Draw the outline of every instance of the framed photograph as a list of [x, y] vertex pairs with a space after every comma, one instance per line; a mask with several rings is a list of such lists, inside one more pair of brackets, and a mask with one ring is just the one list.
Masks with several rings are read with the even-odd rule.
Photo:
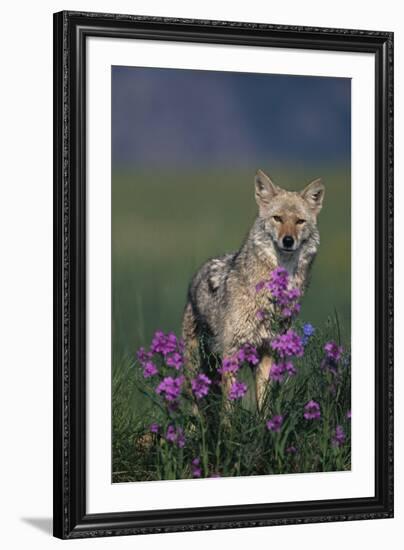
[[63, 539], [393, 517], [393, 33], [385, 32], [73, 12], [54, 14], [54, 535]]

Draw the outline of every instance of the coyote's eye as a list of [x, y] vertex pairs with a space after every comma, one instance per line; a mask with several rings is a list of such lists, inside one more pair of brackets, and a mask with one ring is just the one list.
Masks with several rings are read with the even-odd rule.
[[275, 216], [277, 215], [273, 216], [274, 221], [281, 223], [282, 223], [282, 218], [279, 216]]
[[298, 219], [296, 222], [296, 225], [300, 225], [304, 223], [305, 223], [306, 220], [302, 219]]

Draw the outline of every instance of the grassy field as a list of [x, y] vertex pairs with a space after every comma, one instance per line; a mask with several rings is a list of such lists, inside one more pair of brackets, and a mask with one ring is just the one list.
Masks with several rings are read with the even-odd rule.
[[[135, 382], [133, 371], [135, 352], [139, 347], [148, 345], [157, 328], [179, 334], [188, 283], [195, 270], [208, 258], [238, 249], [256, 214], [256, 207], [253, 195], [254, 170], [237, 171], [225, 170], [190, 172], [171, 171], [129, 172], [114, 172], [112, 180], [112, 294], [113, 376], [114, 472], [133, 470], [134, 466], [126, 463], [133, 454], [134, 435], [144, 433], [146, 419], [152, 415], [150, 401]], [[321, 241], [320, 250], [313, 268], [311, 285], [303, 300], [300, 319], [324, 331], [335, 330], [335, 316], [338, 315], [338, 339], [347, 350], [350, 344], [350, 175], [337, 167], [325, 167], [321, 170], [300, 169], [299, 174], [284, 170], [272, 171], [271, 175], [278, 184], [289, 189], [302, 189], [306, 183], [320, 175], [324, 178], [326, 189], [324, 206], [319, 218]], [[144, 471], [127, 477], [118, 473], [114, 480], [148, 479], [152, 475], [143, 464]], [[306, 367], [310, 372], [314, 365], [310, 361]]]

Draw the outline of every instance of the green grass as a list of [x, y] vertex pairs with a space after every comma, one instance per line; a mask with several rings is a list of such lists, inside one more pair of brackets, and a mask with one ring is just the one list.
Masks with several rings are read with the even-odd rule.
[[[242, 400], [224, 403], [224, 395], [210, 391], [209, 395], [199, 400], [192, 397], [192, 393], [183, 392], [178, 411], [169, 411], [164, 401], [154, 390], [164, 375], [173, 375], [172, 369], [159, 365], [161, 376], [145, 380], [140, 366], [135, 359], [123, 361], [115, 368], [113, 384], [113, 482], [118, 482], [192, 478], [191, 463], [198, 456], [203, 477], [220, 476], [240, 476], [347, 470], [351, 468], [350, 439], [350, 422], [346, 414], [350, 407], [350, 355], [347, 349], [337, 368], [337, 375], [320, 366], [324, 355], [323, 346], [325, 341], [338, 340], [339, 326], [335, 319], [329, 319], [322, 331], [318, 328], [305, 349], [304, 357], [294, 361], [298, 373], [281, 383], [273, 382], [269, 385], [264, 405], [258, 411], [250, 367], [244, 367], [238, 378], [248, 382], [249, 390]], [[186, 444], [182, 449], [164, 438], [169, 424], [184, 429]], [[307, 420], [303, 417], [305, 403], [313, 399], [321, 405], [321, 419]], [[284, 420], [280, 433], [271, 432], [266, 426], [266, 421], [277, 414], [283, 414]], [[342, 426], [347, 438], [339, 448], [331, 443], [337, 425]], [[159, 434], [150, 434], [150, 425], [155, 422], [160, 425]], [[133, 402], [143, 403], [141, 415], [134, 413]], [[289, 452], [291, 446], [296, 448], [296, 453]], [[296, 330], [301, 331], [299, 323]]]

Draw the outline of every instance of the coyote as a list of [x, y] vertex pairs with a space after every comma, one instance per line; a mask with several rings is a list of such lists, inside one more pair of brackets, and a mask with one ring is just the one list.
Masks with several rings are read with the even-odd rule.
[[[246, 343], [252, 344], [258, 350], [260, 361], [256, 368], [255, 380], [257, 403], [261, 405], [269, 375], [271, 360], [269, 343], [273, 336], [270, 327], [259, 319], [258, 311], [264, 306], [262, 293], [255, 293], [255, 287], [258, 282], [268, 277], [268, 273], [280, 265], [288, 270], [292, 284], [303, 293], [308, 284], [309, 271], [317, 252], [320, 240], [317, 225], [317, 216], [321, 209], [325, 190], [321, 179], [314, 180], [300, 192], [289, 192], [274, 184], [262, 170], [258, 170], [255, 177], [255, 197], [258, 207], [258, 215], [240, 249], [209, 260], [196, 272], [190, 284], [183, 319], [183, 336], [187, 363], [191, 369], [206, 369], [207, 365], [203, 358], [212, 354], [216, 357], [230, 357]], [[225, 373], [223, 383], [227, 392], [234, 380], [234, 374]], [[203, 340], [205, 353], [201, 354], [201, 340]]]

